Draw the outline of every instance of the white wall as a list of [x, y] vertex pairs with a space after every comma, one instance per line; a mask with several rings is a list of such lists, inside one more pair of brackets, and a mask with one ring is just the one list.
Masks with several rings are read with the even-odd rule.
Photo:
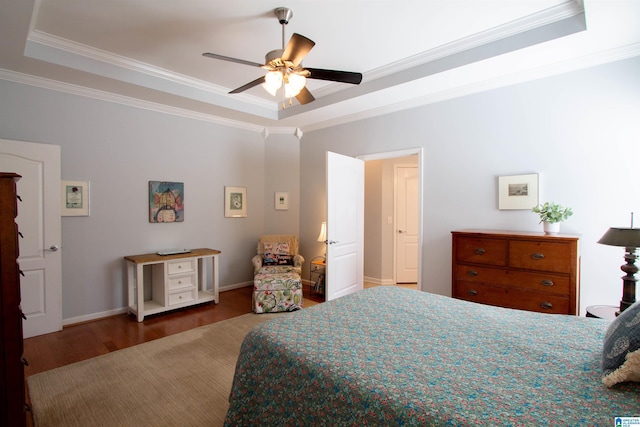
[[447, 295], [451, 293], [451, 230], [467, 228], [478, 228], [541, 231], [536, 215], [529, 211], [500, 211], [497, 207], [497, 176], [537, 172], [541, 176], [541, 201], [553, 201], [572, 207], [575, 213], [562, 227], [564, 232], [581, 234], [582, 276], [581, 314], [588, 304], [619, 304], [622, 291], [620, 266], [623, 262], [623, 249], [600, 245], [595, 243], [610, 226], [629, 226], [630, 212], [640, 213], [640, 191], [637, 155], [640, 128], [640, 57], [585, 70], [460, 98], [336, 127], [306, 133], [302, 140], [301, 168], [307, 172], [302, 176], [301, 229], [303, 247], [310, 252], [322, 250], [315, 241], [315, 230], [325, 214], [324, 153], [330, 151], [355, 156], [420, 147], [424, 149], [423, 267], [421, 289]]
[[[188, 119], [4, 81], [0, 81], [0, 138], [60, 145], [62, 153], [62, 179], [91, 181], [91, 215], [87, 217], [62, 217], [62, 260], [63, 316], [65, 320], [111, 312], [126, 306], [126, 290], [123, 256], [150, 252], [173, 247], [208, 247], [220, 250], [220, 285], [226, 287], [251, 282], [253, 271], [250, 263], [258, 237], [266, 231], [298, 233], [299, 195], [298, 140], [292, 136], [276, 135], [268, 138], [266, 145], [260, 133], [235, 129], [210, 123]], [[185, 222], [170, 224], [153, 224], [148, 222], [148, 184], [150, 180], [184, 182]], [[225, 186], [247, 186], [248, 217], [241, 219], [224, 218], [223, 198]], [[289, 191], [290, 211], [274, 213], [273, 191]], [[292, 165], [283, 169], [283, 162]]]

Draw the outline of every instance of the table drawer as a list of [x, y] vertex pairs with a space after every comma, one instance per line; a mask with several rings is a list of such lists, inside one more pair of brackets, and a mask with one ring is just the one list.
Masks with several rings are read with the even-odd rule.
[[456, 252], [455, 257], [458, 262], [475, 263], [497, 266], [506, 266], [508, 242], [506, 239], [498, 239], [471, 237], [459, 237], [456, 238]]
[[189, 258], [187, 259], [180, 259], [173, 261], [167, 261], [167, 274], [169, 275], [182, 274], [196, 271], [196, 258]]
[[518, 268], [565, 273], [571, 273], [571, 248], [569, 244], [558, 242], [511, 241], [509, 251], [509, 267]]
[[196, 299], [196, 288], [179, 292], [169, 294], [168, 299], [168, 305], [171, 306], [190, 302]]
[[170, 290], [183, 288], [188, 287], [196, 287], [196, 282], [197, 282], [195, 274], [189, 274], [187, 275], [177, 276], [173, 276], [169, 277], [168, 282], [168, 289]]

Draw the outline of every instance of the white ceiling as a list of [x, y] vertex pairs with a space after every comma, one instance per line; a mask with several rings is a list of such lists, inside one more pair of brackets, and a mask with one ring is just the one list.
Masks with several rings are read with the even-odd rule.
[[[640, 0], [398, 0], [376, 1], [354, 0], [121, 0], [0, 0], [0, 78], [252, 129], [276, 132], [288, 129], [310, 130], [605, 62], [640, 55]], [[272, 10], [283, 5], [293, 10], [293, 17], [285, 29], [285, 43], [294, 31], [317, 42], [304, 61], [304, 66], [360, 72], [365, 76], [360, 86], [311, 80], [306, 84], [317, 100], [304, 106], [295, 103], [282, 111], [280, 102], [259, 86], [234, 96], [227, 92], [263, 75], [261, 68], [202, 57], [206, 51], [263, 64], [266, 52], [281, 48], [282, 32]]]

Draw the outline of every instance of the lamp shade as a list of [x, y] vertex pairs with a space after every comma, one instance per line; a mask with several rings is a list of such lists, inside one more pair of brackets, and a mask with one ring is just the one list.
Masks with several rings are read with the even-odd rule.
[[326, 234], [326, 222], [322, 222], [321, 227], [321, 229], [317, 239], [318, 242], [326, 242], [327, 239]]
[[616, 228], [612, 227], [602, 236], [598, 243], [613, 246], [629, 248], [640, 248], [640, 228]]

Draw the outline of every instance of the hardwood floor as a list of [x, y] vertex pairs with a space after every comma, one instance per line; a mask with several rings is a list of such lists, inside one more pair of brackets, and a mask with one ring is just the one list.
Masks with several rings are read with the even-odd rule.
[[[41, 372], [163, 337], [251, 312], [251, 300], [252, 286], [221, 292], [219, 304], [206, 304], [148, 317], [142, 322], [137, 322], [135, 316], [124, 314], [65, 327], [62, 331], [30, 338], [24, 340], [24, 354], [29, 364], [25, 369], [25, 377]], [[304, 286], [304, 308], [317, 304], [310, 296], [308, 286]]]

